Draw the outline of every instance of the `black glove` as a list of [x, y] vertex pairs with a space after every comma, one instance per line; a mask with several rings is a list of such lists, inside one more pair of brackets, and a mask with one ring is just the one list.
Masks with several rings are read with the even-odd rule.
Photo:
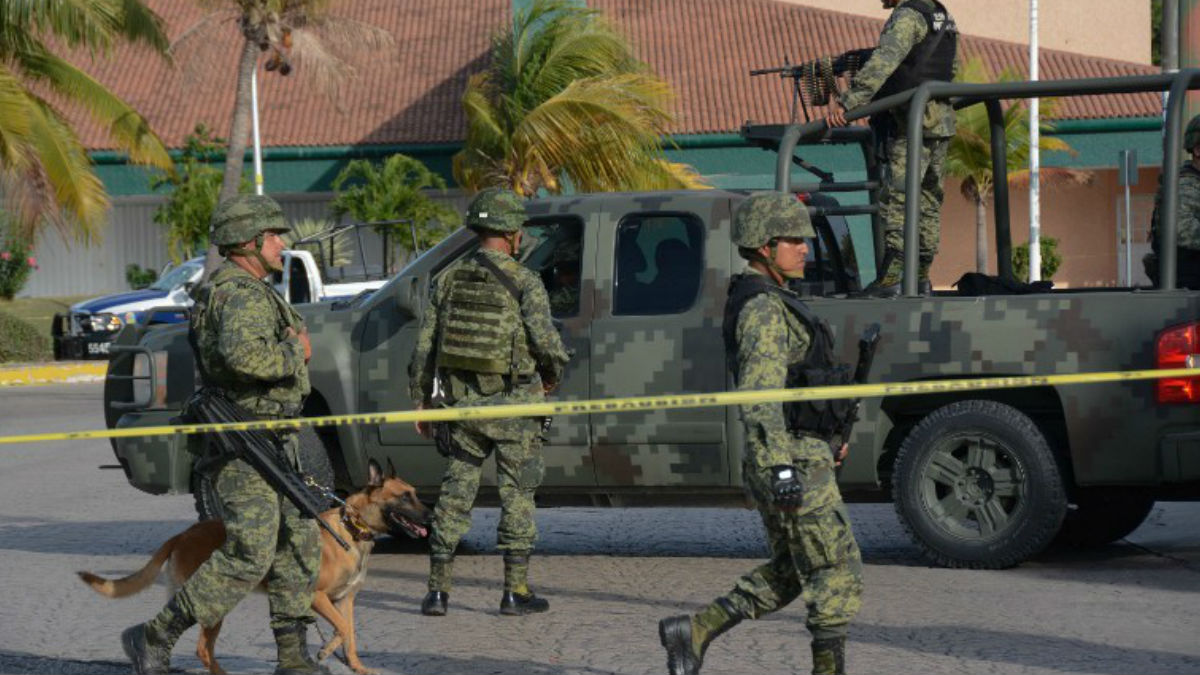
[[782, 507], [798, 507], [802, 505], [804, 488], [799, 476], [799, 472], [793, 465], [774, 465], [767, 469], [773, 500], [776, 505]]

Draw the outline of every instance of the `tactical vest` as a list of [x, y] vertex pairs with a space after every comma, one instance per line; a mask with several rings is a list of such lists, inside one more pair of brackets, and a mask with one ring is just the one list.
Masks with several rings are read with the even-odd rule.
[[936, 0], [932, 0], [935, 7], [930, 8], [923, 2], [908, 0], [899, 6], [918, 12], [925, 19], [928, 31], [925, 38], [913, 48], [872, 99], [877, 100], [918, 86], [925, 81], [952, 81], [957, 50], [958, 34], [956, 24], [944, 6]]
[[[741, 311], [750, 298], [763, 293], [773, 293], [782, 300], [786, 307], [809, 328], [813, 340], [804, 361], [789, 364], [785, 382], [787, 388], [848, 385], [854, 380], [850, 366], [834, 361], [832, 331], [827, 322], [819, 318], [794, 294], [774, 284], [759, 274], [735, 275], [731, 280], [722, 326], [727, 366], [737, 382], [738, 377], [737, 364], [736, 326]], [[785, 422], [792, 434], [814, 435], [829, 440], [843, 427], [853, 404], [848, 400], [784, 402], [783, 406]]]
[[438, 339], [436, 365], [441, 368], [488, 374], [506, 374], [512, 376], [529, 376], [535, 372], [535, 364], [529, 352], [528, 342], [520, 310], [519, 300], [494, 274], [478, 261], [472, 260], [463, 263], [448, 272], [442, 283], [450, 284]]

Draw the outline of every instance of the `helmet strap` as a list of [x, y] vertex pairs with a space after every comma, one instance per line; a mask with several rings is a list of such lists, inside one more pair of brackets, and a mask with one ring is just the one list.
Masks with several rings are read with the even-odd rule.
[[265, 273], [270, 273], [274, 271], [280, 271], [268, 263], [266, 259], [261, 255], [261, 251], [263, 244], [263, 234], [260, 232], [254, 239], [256, 249], [240, 248], [231, 248], [227, 253], [227, 257], [245, 257], [254, 259], [260, 264]]

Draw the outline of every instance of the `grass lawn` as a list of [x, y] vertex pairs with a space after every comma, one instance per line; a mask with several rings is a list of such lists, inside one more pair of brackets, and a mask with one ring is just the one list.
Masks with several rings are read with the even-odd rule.
[[90, 294], [80, 296], [36, 298], [22, 298], [9, 301], [0, 300], [0, 311], [6, 312], [31, 324], [37, 329], [39, 334], [50, 337], [53, 317], [56, 313], [65, 312], [70, 305], [96, 296]]

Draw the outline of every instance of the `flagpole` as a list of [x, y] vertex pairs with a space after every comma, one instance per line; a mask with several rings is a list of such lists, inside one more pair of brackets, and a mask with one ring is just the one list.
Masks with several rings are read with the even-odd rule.
[[[1041, 257], [1040, 250], [1040, 109], [1038, 98], [1031, 98], [1029, 116], [1030, 136], [1029, 164], [1030, 172], [1030, 182], [1029, 207], [1030, 211], [1029, 256], [1029, 282], [1040, 280]], [[1038, 0], [1030, 0], [1030, 81], [1039, 80], [1038, 13]]]

